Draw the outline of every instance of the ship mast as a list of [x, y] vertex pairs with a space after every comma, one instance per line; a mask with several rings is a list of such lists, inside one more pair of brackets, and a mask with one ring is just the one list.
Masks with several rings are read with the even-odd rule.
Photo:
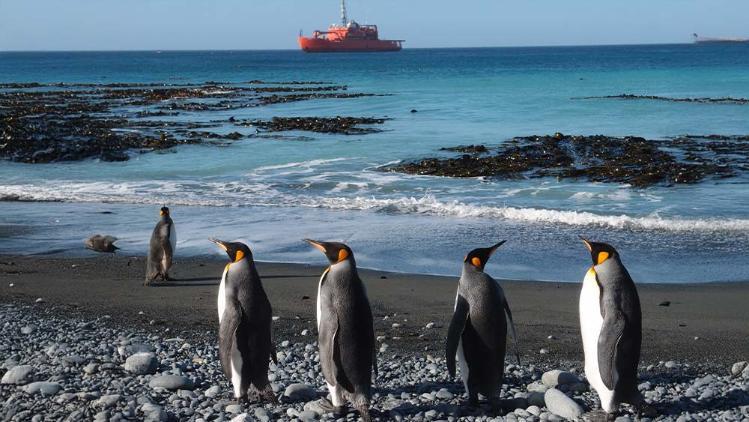
[[342, 26], [346, 27], [348, 24], [347, 14], [345, 0], [341, 0], [341, 18]]

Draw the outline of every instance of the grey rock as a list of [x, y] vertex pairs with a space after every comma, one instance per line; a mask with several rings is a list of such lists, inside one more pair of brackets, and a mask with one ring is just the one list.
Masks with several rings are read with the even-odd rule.
[[144, 415], [144, 421], [151, 422], [163, 422], [168, 421], [168, 415], [161, 406], [154, 404], [147, 403], [141, 406], [141, 410]]
[[314, 401], [306, 402], [303, 408], [305, 411], [310, 411], [315, 412], [318, 416], [322, 416], [326, 413], [325, 409], [322, 406], [320, 400], [316, 400]]
[[83, 368], [83, 372], [86, 374], [91, 375], [96, 373], [98, 369], [98, 365], [95, 363], [89, 363]]
[[664, 363], [665, 368], [670, 369], [676, 368], [678, 366], [676, 362], [672, 361], [668, 361]]
[[737, 362], [733, 364], [730, 370], [731, 375], [734, 376], [739, 376], [742, 372], [747, 366], [748, 365], [747, 361], [740, 361], [742, 362]]
[[242, 413], [233, 417], [230, 422], [252, 422], [252, 418], [246, 413]]
[[213, 387], [208, 388], [204, 393], [205, 396], [209, 398], [213, 398], [220, 394], [221, 390], [220, 387], [216, 386], [211, 386]]
[[41, 394], [44, 396], [49, 396], [57, 394], [62, 388], [61, 385], [55, 382], [34, 382], [27, 385], [23, 387], [24, 391], [30, 394]]
[[711, 398], [715, 395], [714, 391], [710, 388], [706, 388], [700, 395], [698, 399], [698, 400], [703, 401], [701, 400], [706, 400]]
[[436, 398], [443, 400], [451, 400], [454, 398], [454, 394], [444, 388], [441, 388], [436, 394]]
[[545, 392], [544, 396], [546, 407], [553, 413], [564, 418], [571, 419], [579, 417], [583, 414], [583, 408], [576, 402], [560, 391], [554, 388], [551, 388]]
[[312, 411], [308, 411], [306, 410], [301, 412], [300, 412], [298, 416], [301, 421], [303, 422], [307, 422], [314, 421], [318, 419], [318, 414]]
[[255, 418], [259, 420], [261, 422], [267, 422], [271, 420], [271, 416], [267, 410], [261, 407], [255, 409], [254, 414]]
[[35, 330], [35, 326], [31, 325], [26, 325], [20, 329], [20, 332], [25, 335], [27, 335], [32, 334]]
[[29, 365], [19, 365], [13, 367], [7, 372], [4, 375], [0, 381], [1, 384], [8, 384], [23, 385], [29, 383], [33, 378], [33, 367]]
[[525, 410], [529, 413], [535, 416], [540, 416], [541, 412], [541, 410], [539, 406], [535, 405], [531, 405]]
[[184, 376], [181, 376], [169, 374], [163, 374], [153, 377], [149, 382], [149, 386], [152, 388], [161, 388], [169, 390], [180, 390], [178, 389], [190, 390], [193, 388], [193, 384], [192, 380]]
[[106, 409], [116, 405], [121, 398], [120, 394], [115, 394], [111, 395], [107, 395], [103, 396], [97, 400], [93, 405]]
[[557, 387], [558, 385], [562, 385], [576, 383], [580, 382], [579, 378], [575, 375], [569, 372], [558, 370], [551, 370], [543, 374], [541, 380], [543, 384], [549, 387]]
[[139, 352], [128, 357], [124, 365], [125, 370], [131, 373], [138, 375], [154, 374], [158, 367], [158, 362], [155, 355], [150, 352]]
[[235, 414], [241, 414], [243, 409], [241, 405], [237, 404], [230, 404], [232, 405], [227, 405], [224, 409], [226, 413]]
[[530, 392], [527, 399], [530, 405], [532, 405], [540, 407], [545, 407], [545, 397], [544, 393], [540, 392]]
[[300, 383], [296, 383], [288, 386], [285, 390], [283, 396], [291, 401], [308, 401], [317, 398], [317, 393], [315, 389], [305, 384]]

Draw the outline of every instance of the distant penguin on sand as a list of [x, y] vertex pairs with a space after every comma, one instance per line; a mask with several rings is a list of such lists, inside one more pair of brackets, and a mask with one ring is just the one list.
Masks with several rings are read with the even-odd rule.
[[377, 371], [373, 318], [365, 286], [359, 277], [352, 250], [346, 244], [334, 242], [323, 242], [305, 239], [314, 247], [322, 252], [330, 262], [330, 266], [323, 272], [319, 282], [317, 298], [317, 320], [320, 363], [330, 394], [332, 402], [323, 406], [337, 414], [345, 414], [346, 401], [350, 402], [365, 422], [371, 420], [369, 413], [372, 379], [372, 371]]
[[273, 402], [277, 401], [268, 379], [269, 360], [276, 359], [271, 330], [272, 318], [272, 311], [270, 303], [264, 290], [249, 247], [242, 243], [233, 243], [210, 239], [228, 254], [231, 263], [226, 265], [219, 287], [217, 302], [219, 322], [219, 356], [225, 374], [232, 381], [234, 397], [240, 402], [261, 399]]
[[168, 272], [172, 265], [173, 256], [176, 249], [176, 243], [177, 237], [173, 221], [170, 216], [169, 208], [165, 206], [160, 209], [160, 218], [154, 229], [150, 240], [149, 251], [146, 270], [145, 285], [150, 285], [153, 281], [160, 280], [165, 281], [170, 279]]
[[499, 412], [499, 395], [504, 375], [504, 365], [508, 335], [514, 340], [516, 357], [519, 361], [514, 325], [510, 309], [502, 288], [498, 282], [483, 271], [490, 256], [505, 242], [503, 241], [488, 248], [473, 249], [464, 259], [462, 273], [459, 280], [453, 316], [449, 326], [446, 348], [446, 359], [450, 376], [454, 378], [456, 371], [456, 354], [460, 367], [460, 374], [469, 397], [470, 406], [478, 406], [478, 395], [482, 395], [490, 401], [494, 410]]
[[618, 252], [610, 245], [582, 239], [591, 254], [593, 264], [585, 275], [581, 291], [579, 305], [580, 322], [585, 358], [585, 373], [589, 383], [598, 393], [602, 409], [608, 414], [616, 411], [619, 403], [628, 403], [638, 406], [643, 405], [643, 399], [638, 390], [638, 375], [637, 371], [640, 357], [642, 324], [640, 303], [636, 287], [628, 272], [622, 263]]
[[86, 239], [84, 243], [86, 248], [97, 252], [106, 253], [114, 253], [119, 248], [114, 244], [118, 239], [113, 236], [96, 234], [90, 238]]

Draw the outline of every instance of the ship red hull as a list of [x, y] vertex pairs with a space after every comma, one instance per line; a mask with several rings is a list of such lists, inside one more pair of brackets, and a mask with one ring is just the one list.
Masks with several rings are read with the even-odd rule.
[[384, 40], [348, 39], [332, 41], [326, 39], [303, 37], [299, 37], [298, 40], [300, 46], [303, 51], [312, 53], [317, 52], [379, 52], [400, 51], [402, 46], [400, 41]]

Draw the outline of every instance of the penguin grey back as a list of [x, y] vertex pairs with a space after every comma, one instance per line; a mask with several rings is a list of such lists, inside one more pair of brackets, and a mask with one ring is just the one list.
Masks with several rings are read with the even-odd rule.
[[231, 261], [227, 266], [219, 290], [219, 357], [225, 374], [232, 382], [236, 399], [243, 399], [258, 396], [274, 402], [275, 397], [268, 381], [268, 371], [270, 360], [275, 358], [271, 329], [272, 319], [272, 309], [249, 249], [245, 244], [212, 240], [228, 253]]
[[[642, 319], [640, 302], [636, 287], [628, 272], [617, 254], [594, 267], [601, 291], [600, 300], [600, 307], [602, 315], [604, 321], [598, 343], [598, 353], [599, 367], [603, 382], [610, 388], [615, 390], [618, 400], [629, 402], [637, 394], [637, 370], [641, 352], [642, 330]], [[614, 372], [618, 375], [618, 380], [614, 380]]]
[[168, 272], [172, 265], [176, 235], [174, 231], [174, 226], [168, 207], [163, 207], [160, 211], [160, 218], [155, 227], [152, 233], [149, 244], [149, 252], [147, 257], [146, 274], [145, 280], [147, 285], [156, 280], [170, 280]]
[[[373, 351], [375, 346], [372, 313], [364, 285], [359, 277], [352, 257], [351, 262], [333, 265], [320, 286], [320, 297], [322, 308], [326, 310], [322, 316], [319, 341], [321, 350], [321, 363], [325, 377], [333, 379], [346, 390], [352, 393], [358, 393], [371, 396], [371, 378], [374, 361]], [[324, 362], [322, 356], [326, 356]]]

